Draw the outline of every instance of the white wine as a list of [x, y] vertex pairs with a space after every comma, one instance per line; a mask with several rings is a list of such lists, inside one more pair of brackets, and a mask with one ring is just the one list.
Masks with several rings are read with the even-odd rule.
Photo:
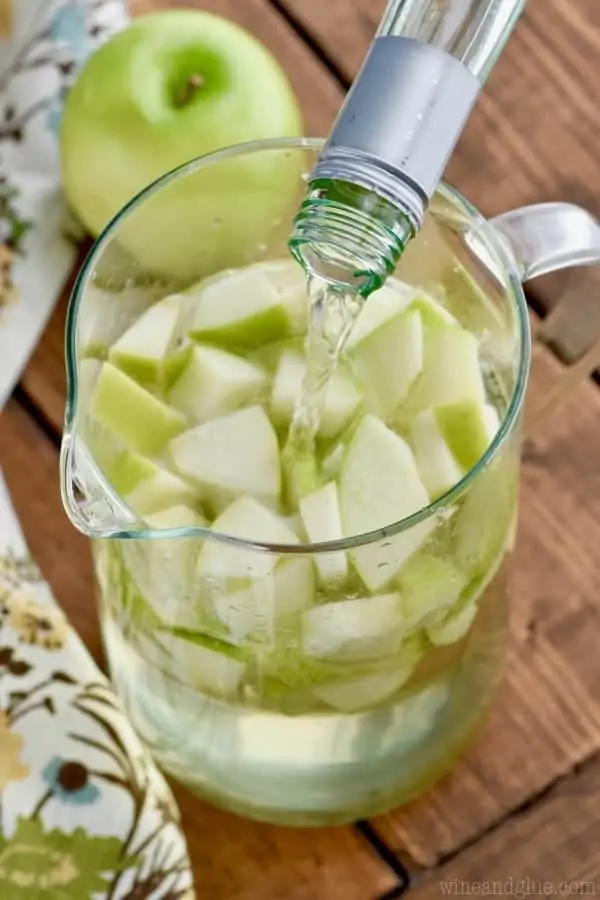
[[[463, 494], [404, 529], [397, 523], [424, 510], [478, 464], [490, 445], [507, 409], [502, 379], [480, 338], [460, 314], [466, 299], [449, 290], [443, 302], [394, 279], [368, 299], [313, 281], [308, 294], [302, 270], [283, 259], [220, 274], [173, 297], [161, 298], [90, 362], [88, 415], [81, 429], [106, 478], [151, 535], [95, 541], [94, 556], [102, 604], [103, 631], [113, 678], [137, 729], [166, 769], [204, 796], [247, 816], [290, 824], [338, 823], [374, 814], [412, 797], [451, 765], [485, 712], [500, 670], [506, 623], [505, 570], [514, 530], [518, 467], [516, 438], [483, 467]], [[170, 331], [148, 337], [148, 323], [163, 321], [167, 311]], [[466, 279], [460, 287], [475, 305], [485, 300]], [[332, 550], [315, 553], [309, 544], [338, 541]]]

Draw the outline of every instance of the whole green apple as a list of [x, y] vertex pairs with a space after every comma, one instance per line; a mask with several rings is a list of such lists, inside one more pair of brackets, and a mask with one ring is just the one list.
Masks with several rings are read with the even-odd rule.
[[[98, 50], [85, 65], [66, 100], [61, 127], [61, 163], [64, 188], [68, 202], [92, 234], [97, 235], [141, 189], [179, 165], [220, 148], [252, 140], [301, 135], [302, 125], [297, 101], [279, 64], [264, 46], [244, 30], [223, 18], [201, 11], [174, 10], [142, 16]], [[259, 244], [269, 243], [274, 223], [293, 212], [301, 181], [298, 156], [278, 150], [234, 157], [213, 167], [190, 173], [171, 182], [121, 220], [115, 239], [135, 259], [138, 266], [179, 281], [203, 276], [223, 267], [251, 261]]]

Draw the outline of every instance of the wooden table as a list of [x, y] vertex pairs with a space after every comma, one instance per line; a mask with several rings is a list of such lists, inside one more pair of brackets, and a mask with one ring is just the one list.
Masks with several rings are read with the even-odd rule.
[[[591, 380], [583, 383], [555, 419], [529, 444], [525, 457], [511, 649], [504, 684], [483, 734], [452, 776], [424, 799], [372, 821], [337, 830], [295, 831], [252, 824], [215, 810], [177, 790], [197, 880], [198, 898], [217, 900], [392, 900], [410, 883], [415, 896], [472, 893], [515, 893], [520, 879], [526, 894], [541, 894], [545, 880], [556, 895], [576, 892], [561, 887], [561, 881], [579, 884], [579, 892], [600, 893], [600, 573], [600, 393]], [[449, 179], [487, 214], [538, 200], [565, 199], [580, 202], [600, 214], [600, 115], [596, 89], [600, 78], [600, 5], [597, 0], [530, 0], [528, 9], [488, 85], [449, 169]], [[58, 492], [57, 459], [65, 392], [62, 345], [66, 303], [63, 298], [3, 415], [0, 431], [0, 459], [33, 553], [70, 617], [97, 659], [100, 651], [88, 548], [63, 515]], [[383, 9], [383, 0], [191, 0], [234, 19], [260, 37], [284, 63], [303, 106], [307, 133], [324, 135], [359, 64]], [[560, 366], [547, 350], [539, 352], [530, 394], [540, 398]], [[573, 340], [580, 341], [600, 300], [591, 290], [582, 294], [583, 322]], [[553, 304], [557, 281], [538, 284], [530, 296], [540, 310]], [[158, 0], [136, 0], [135, 12], [165, 5]]]

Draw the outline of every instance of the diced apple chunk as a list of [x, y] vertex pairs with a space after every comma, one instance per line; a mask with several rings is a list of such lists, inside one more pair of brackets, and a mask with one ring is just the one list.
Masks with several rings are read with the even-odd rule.
[[450, 326], [436, 328], [426, 332], [424, 342], [424, 363], [422, 372], [414, 383], [407, 399], [409, 410], [415, 413], [432, 406], [446, 404], [467, 399], [485, 401], [485, 387], [480, 366], [478, 341], [474, 335], [460, 327]]
[[426, 628], [426, 632], [429, 639], [435, 646], [445, 646], [456, 642], [460, 640], [467, 634], [475, 619], [478, 611], [478, 605], [473, 599], [471, 601], [455, 611], [450, 611], [448, 615], [440, 622]]
[[192, 638], [185, 638], [170, 634], [162, 634], [160, 642], [171, 660], [170, 669], [180, 680], [195, 688], [208, 691], [218, 696], [233, 696], [237, 691], [245, 671], [245, 664], [232, 653], [222, 651]]
[[78, 322], [77, 335], [79, 355], [105, 357], [110, 347], [139, 316], [161, 297], [161, 286], [138, 286], [116, 291], [105, 290], [94, 284], [88, 284], [78, 307]]
[[459, 321], [453, 316], [451, 312], [430, 296], [424, 293], [420, 293], [413, 300], [409, 308], [411, 310], [418, 310], [421, 315], [424, 328], [426, 331], [450, 325], [453, 326], [460, 326]]
[[315, 590], [314, 570], [311, 559], [304, 557], [290, 557], [277, 563], [272, 572], [261, 578], [254, 579], [249, 586], [233, 591], [214, 591], [212, 602], [216, 616], [229, 630], [233, 640], [238, 642], [244, 640], [248, 634], [264, 631], [270, 632], [280, 618], [303, 611], [314, 602]]
[[181, 435], [171, 442], [169, 449], [170, 455], [178, 471], [205, 490], [221, 498], [233, 498], [238, 495], [247, 494], [273, 503], [279, 496], [281, 485], [279, 450], [276, 434], [270, 421], [261, 406], [253, 406], [207, 422]]
[[440, 431], [457, 461], [466, 470], [472, 468], [482, 457], [492, 442], [499, 427], [498, 415], [494, 407], [487, 403], [479, 400], [462, 400], [454, 403], [434, 407], [434, 414]]
[[165, 298], [142, 313], [117, 340], [111, 348], [108, 355], [109, 361], [124, 371], [140, 383], [158, 386], [162, 389], [166, 388], [172, 375], [178, 364], [183, 364], [183, 356], [187, 351], [184, 345], [184, 327], [183, 298], [175, 295]]
[[[407, 443], [371, 414], [363, 418], [350, 442], [340, 476], [339, 493], [342, 522], [346, 538], [393, 525], [428, 505], [429, 497], [418, 472], [412, 452]], [[366, 587], [371, 591], [379, 590], [393, 579], [407, 559], [419, 548], [436, 524], [434, 520], [426, 520], [405, 531], [392, 536], [386, 536], [354, 549], [351, 553], [357, 571]]]
[[167, 506], [177, 504], [194, 503], [197, 497], [197, 493], [191, 485], [164, 469], [157, 469], [156, 473], [150, 478], [142, 482], [130, 493], [124, 496], [125, 501], [132, 510], [147, 519], [147, 516], [162, 511]]
[[479, 575], [487, 576], [507, 551], [513, 531], [517, 506], [519, 475], [519, 458], [518, 443], [510, 443], [486, 466], [480, 470], [465, 493], [456, 517], [455, 539], [456, 557], [461, 568], [473, 577]]
[[[219, 534], [245, 539], [249, 541], [268, 544], [299, 544], [299, 539], [283, 520], [250, 496], [239, 497], [213, 523], [212, 530]], [[250, 549], [215, 538], [207, 541], [201, 552], [198, 564], [198, 574], [203, 577], [213, 579], [236, 579], [261, 578], [271, 573], [279, 561], [279, 556], [273, 553]]]
[[[201, 624], [202, 610], [198, 600], [195, 579], [195, 571], [199, 550], [199, 539], [193, 536], [163, 537], [156, 533], [152, 539], [142, 538], [122, 542], [123, 560], [136, 585], [153, 611], [167, 627], [197, 628]], [[178, 528], [205, 527], [206, 522], [201, 515], [187, 505], [175, 505], [144, 517], [148, 527], [157, 531]]]
[[[361, 401], [361, 394], [350, 376], [339, 368], [332, 376], [326, 390], [320, 419], [319, 434], [326, 438], [333, 438], [343, 429], [357, 409]], [[271, 412], [276, 425], [287, 425], [292, 419], [295, 407], [301, 395], [306, 368], [306, 362], [303, 356], [293, 351], [286, 351], [282, 354], [274, 380], [271, 397]]]
[[387, 321], [358, 344], [354, 350], [352, 356], [356, 368], [365, 386], [369, 408], [378, 415], [386, 419], [393, 415], [399, 405], [407, 396], [410, 386], [423, 368], [423, 332], [421, 316], [418, 310], [404, 312]]
[[435, 499], [445, 493], [461, 480], [464, 473], [447, 443], [436, 418], [434, 410], [428, 409], [418, 414], [412, 425], [411, 434], [412, 444], [418, 469], [424, 484], [431, 498]]
[[257, 266], [235, 271], [188, 289], [187, 293], [197, 297], [191, 320], [190, 335], [197, 340], [211, 342], [230, 348], [241, 347], [253, 347], [285, 336], [291, 329], [290, 316], [279, 294], [267, 276]]
[[[330, 482], [321, 488], [305, 497], [300, 502], [300, 512], [304, 526], [310, 542], [315, 543], [340, 540], [343, 536], [336, 482]], [[316, 554], [315, 563], [319, 577], [322, 583], [327, 586], [344, 579], [348, 573], [348, 566], [346, 552], [337, 552]]]
[[170, 439], [184, 431], [187, 423], [185, 418], [180, 412], [169, 407], [151, 393], [110, 363], [104, 363], [98, 379], [92, 405], [92, 414], [96, 420], [106, 427], [130, 449], [143, 454], [154, 455], [159, 454]]
[[405, 310], [414, 298], [416, 293], [415, 289], [399, 281], [389, 279], [385, 286], [374, 292], [368, 297], [358, 316], [345, 345], [346, 353], [350, 351], [385, 323]]
[[351, 713], [374, 706], [391, 696], [405, 682], [406, 678], [404, 671], [394, 671], [392, 672], [377, 672], [362, 677], [339, 682], [333, 682], [314, 689], [315, 696], [327, 705], [342, 712]]
[[208, 522], [202, 515], [192, 508], [182, 503], [178, 503], [169, 507], [145, 516], [147, 524], [153, 528], [159, 530], [167, 530], [181, 528], [201, 527], [208, 528]]
[[393, 670], [375, 672], [343, 681], [325, 683], [314, 689], [315, 696], [330, 707], [346, 713], [356, 712], [376, 705], [386, 700], [404, 685], [412, 675], [423, 653], [422, 645], [409, 639], [401, 648], [395, 661]]
[[326, 479], [337, 479], [341, 469], [346, 452], [346, 448], [344, 442], [338, 441], [322, 460], [321, 468], [322, 476]]
[[401, 644], [403, 633], [403, 623], [399, 594], [391, 593], [364, 598], [325, 603], [307, 610], [303, 615], [303, 649], [306, 656], [324, 658], [332, 657], [358, 661], [377, 658], [396, 651]]
[[258, 264], [276, 289], [288, 313], [293, 332], [301, 335], [306, 331], [308, 319], [307, 277], [301, 266], [295, 260], [277, 260]]
[[194, 503], [197, 493], [192, 486], [164, 469], [146, 457], [126, 450], [107, 464], [104, 473], [115, 490], [135, 513], [145, 516], [179, 503]]
[[293, 556], [280, 561], [275, 570], [274, 580], [275, 616], [281, 617], [297, 613], [312, 605], [315, 599], [315, 580], [313, 563], [309, 557]]
[[402, 608], [406, 623], [407, 630], [413, 630], [425, 624], [440, 612], [444, 614], [456, 604], [467, 583], [467, 576], [456, 567], [451, 560], [437, 557], [430, 553], [424, 552], [414, 555], [402, 568], [398, 576], [397, 583], [402, 599]]
[[259, 366], [228, 352], [210, 346], [195, 346], [192, 351], [183, 371], [169, 392], [168, 397], [170, 403], [198, 423], [225, 415], [250, 402], [256, 402], [267, 383], [267, 373]]

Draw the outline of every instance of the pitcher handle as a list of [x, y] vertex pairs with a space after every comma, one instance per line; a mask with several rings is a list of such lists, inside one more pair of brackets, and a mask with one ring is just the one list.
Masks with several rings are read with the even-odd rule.
[[[580, 266], [600, 265], [600, 222], [586, 210], [570, 203], [545, 203], [525, 207], [504, 213], [491, 220], [493, 227], [507, 242], [509, 252], [523, 281], [563, 269]], [[591, 335], [587, 346], [566, 368], [546, 394], [538, 399], [531, 399], [527, 412], [526, 431], [530, 435], [570, 396], [574, 389], [600, 365], [600, 318], [597, 333]], [[570, 312], [570, 298], [566, 297], [532, 330], [535, 342], [548, 346], [557, 332], [557, 322]]]

